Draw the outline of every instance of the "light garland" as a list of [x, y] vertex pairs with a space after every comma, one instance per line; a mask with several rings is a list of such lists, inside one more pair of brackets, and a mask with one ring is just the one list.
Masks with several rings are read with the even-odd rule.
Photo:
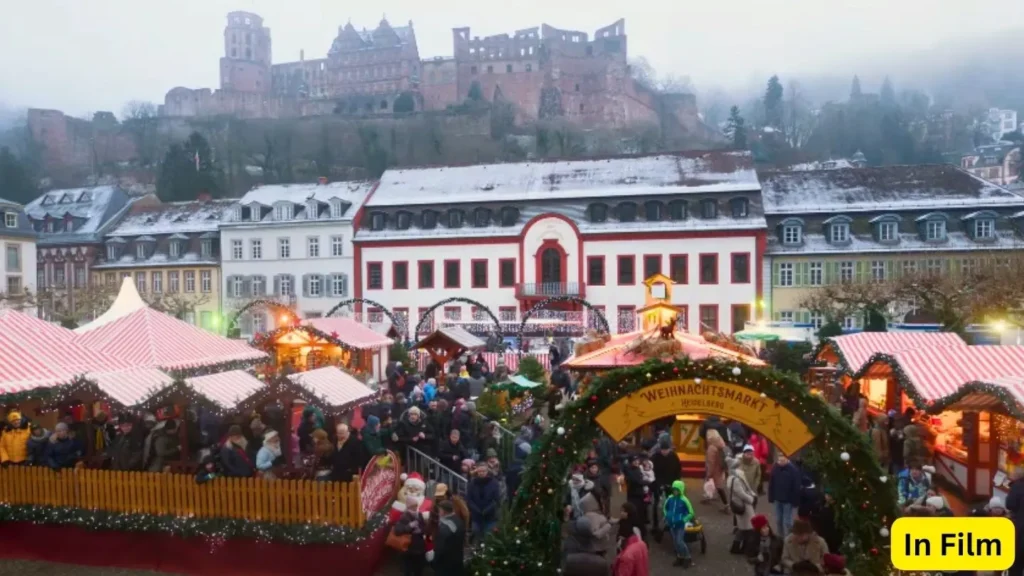
[[407, 339], [409, 336], [407, 323], [406, 319], [395, 315], [389, 308], [378, 302], [370, 299], [362, 298], [351, 298], [342, 301], [328, 311], [324, 316], [329, 317], [342, 308], [354, 304], [367, 304], [380, 310], [391, 322], [393, 327], [400, 335], [404, 335]]
[[803, 383], [786, 373], [712, 359], [694, 360], [685, 357], [670, 361], [650, 360], [638, 366], [613, 370], [596, 377], [585, 395], [565, 408], [540, 439], [538, 447], [528, 456], [520, 487], [513, 498], [512, 509], [496, 532], [481, 545], [472, 563], [471, 573], [477, 576], [520, 576], [528, 565], [540, 567], [530, 573], [539, 576], [556, 576], [561, 538], [560, 517], [563, 504], [564, 480], [569, 470], [591, 447], [600, 431], [594, 418], [616, 401], [651, 385], [678, 379], [703, 379], [731, 383], [751, 389], [801, 417], [816, 438], [802, 450], [803, 464], [817, 473], [836, 500], [837, 523], [846, 536], [853, 574], [884, 574], [892, 571], [888, 554], [882, 554], [889, 541], [882, 535], [898, 514], [895, 484], [883, 481], [884, 473], [868, 440], [834, 409], [809, 393]]
[[463, 297], [452, 297], [439, 301], [431, 306], [421, 314], [420, 319], [416, 326], [414, 333], [410, 335], [412, 340], [419, 341], [419, 334], [423, 332], [427, 321], [433, 318], [433, 313], [438, 308], [453, 303], [464, 303], [475, 307], [479, 310], [485, 312], [490, 318], [494, 326], [494, 330], [491, 336], [492, 342], [488, 343], [490, 347], [495, 347], [503, 342], [503, 336], [502, 325], [498, 318], [489, 307], [478, 301]]
[[549, 297], [539, 302], [533, 306], [524, 314], [518, 329], [517, 335], [519, 351], [523, 353], [523, 348], [527, 323], [530, 318], [536, 311], [546, 309], [551, 303], [566, 302], [570, 302], [582, 305], [587, 308], [588, 312], [595, 314], [599, 324], [598, 331], [604, 334], [610, 334], [610, 328], [606, 318], [602, 312], [586, 300], [573, 296], [567, 296], [566, 295]]
[[0, 504], [0, 522], [26, 522], [80, 527], [87, 530], [153, 533], [162, 533], [183, 538], [202, 537], [214, 541], [234, 539], [249, 539], [264, 542], [278, 542], [296, 545], [329, 544], [360, 544], [387, 523], [387, 512], [378, 512], [368, 518], [364, 526], [357, 528], [319, 523], [291, 524], [282, 524], [241, 519], [221, 518], [203, 518], [161, 515], [123, 513], [75, 508], [34, 505], [18, 505]]
[[124, 408], [121, 404], [107, 395], [95, 382], [83, 376], [77, 376], [69, 383], [57, 386], [37, 388], [23, 391], [9, 393], [0, 395], [0, 405], [14, 405], [26, 402], [37, 401], [44, 407], [55, 407], [73, 402], [79, 393], [85, 392], [89, 395], [104, 401], [118, 408]]
[[275, 313], [282, 312], [294, 317], [298, 317], [297, 311], [292, 307], [275, 300], [269, 299], [261, 298], [249, 301], [233, 314], [228, 324], [226, 333], [230, 336], [233, 332], [237, 330], [237, 321], [244, 313], [253, 308], [262, 306], [266, 308], [275, 310]]

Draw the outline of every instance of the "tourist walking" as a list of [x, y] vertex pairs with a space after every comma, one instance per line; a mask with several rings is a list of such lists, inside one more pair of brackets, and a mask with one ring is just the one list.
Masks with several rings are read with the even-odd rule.
[[795, 509], [799, 506], [802, 486], [802, 473], [785, 455], [780, 452], [772, 469], [770, 476], [768, 490], [768, 501], [773, 504], [779, 537], [785, 538], [793, 524]]
[[472, 526], [471, 527], [474, 542], [478, 543], [489, 533], [493, 530], [497, 522], [500, 505], [500, 487], [497, 480], [490, 475], [486, 463], [481, 462], [477, 464], [474, 470], [474, 476], [470, 482], [467, 491], [467, 504], [469, 508]]
[[634, 533], [627, 539], [614, 563], [613, 570], [613, 576], [649, 576], [650, 572], [648, 547], [640, 536], [639, 530], [634, 528]]
[[671, 486], [671, 494], [666, 498], [663, 508], [663, 513], [665, 524], [671, 535], [676, 557], [675, 566], [680, 566], [686, 568], [692, 565], [692, 557], [685, 540], [686, 528], [691, 525], [695, 518], [693, 507], [686, 495], [686, 488], [683, 481], [676, 479]]
[[434, 549], [426, 553], [426, 557], [437, 576], [464, 576], [464, 545], [466, 537], [466, 527], [464, 522], [455, 511], [453, 500], [443, 500], [436, 507], [439, 518], [436, 534], [434, 536]]

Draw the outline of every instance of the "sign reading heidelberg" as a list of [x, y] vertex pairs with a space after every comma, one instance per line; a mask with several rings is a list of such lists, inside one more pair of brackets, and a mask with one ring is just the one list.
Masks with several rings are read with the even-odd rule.
[[394, 497], [399, 486], [400, 475], [398, 458], [393, 452], [387, 451], [386, 453], [375, 456], [369, 461], [364, 469], [360, 479], [360, 491], [363, 514], [367, 517], [384, 509]]
[[678, 414], [695, 413], [719, 416], [726, 419], [739, 421], [762, 434], [786, 454], [794, 453], [812, 440], [813, 436], [804, 422], [794, 414], [770, 398], [761, 397], [759, 393], [739, 385], [716, 381], [705, 381], [697, 382], [691, 379], [670, 381], [649, 386], [615, 402], [596, 417], [597, 422], [614, 441], [619, 441], [640, 427], [657, 420]]

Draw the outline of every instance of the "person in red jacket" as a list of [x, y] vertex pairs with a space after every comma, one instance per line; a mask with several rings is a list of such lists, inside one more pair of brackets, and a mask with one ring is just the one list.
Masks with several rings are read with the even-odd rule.
[[770, 470], [770, 447], [768, 441], [761, 435], [755, 432], [751, 434], [748, 440], [748, 444], [754, 448], [754, 457], [761, 463], [761, 476], [762, 484], [758, 486], [752, 486], [757, 492], [760, 495], [764, 494], [763, 484], [767, 477]]
[[634, 528], [634, 533], [625, 542], [621, 551], [615, 561], [613, 568], [613, 576], [649, 576], [650, 572], [648, 547], [640, 537], [640, 532], [638, 528]]

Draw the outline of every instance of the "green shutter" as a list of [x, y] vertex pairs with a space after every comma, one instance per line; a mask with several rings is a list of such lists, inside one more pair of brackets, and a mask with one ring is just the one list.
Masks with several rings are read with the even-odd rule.
[[808, 262], [798, 262], [796, 266], [794, 284], [797, 286], [805, 286], [809, 283], [808, 274]]
[[862, 261], [857, 261], [855, 264], [854, 281], [858, 283], [863, 283], [865, 280], [865, 274], [866, 262]]
[[773, 269], [773, 285], [777, 287], [780, 286], [780, 265], [778, 261], [774, 261], [772, 265]]
[[886, 280], [891, 280], [895, 277], [896, 269], [895, 262], [891, 260], [887, 260], [885, 263], [885, 274]]

